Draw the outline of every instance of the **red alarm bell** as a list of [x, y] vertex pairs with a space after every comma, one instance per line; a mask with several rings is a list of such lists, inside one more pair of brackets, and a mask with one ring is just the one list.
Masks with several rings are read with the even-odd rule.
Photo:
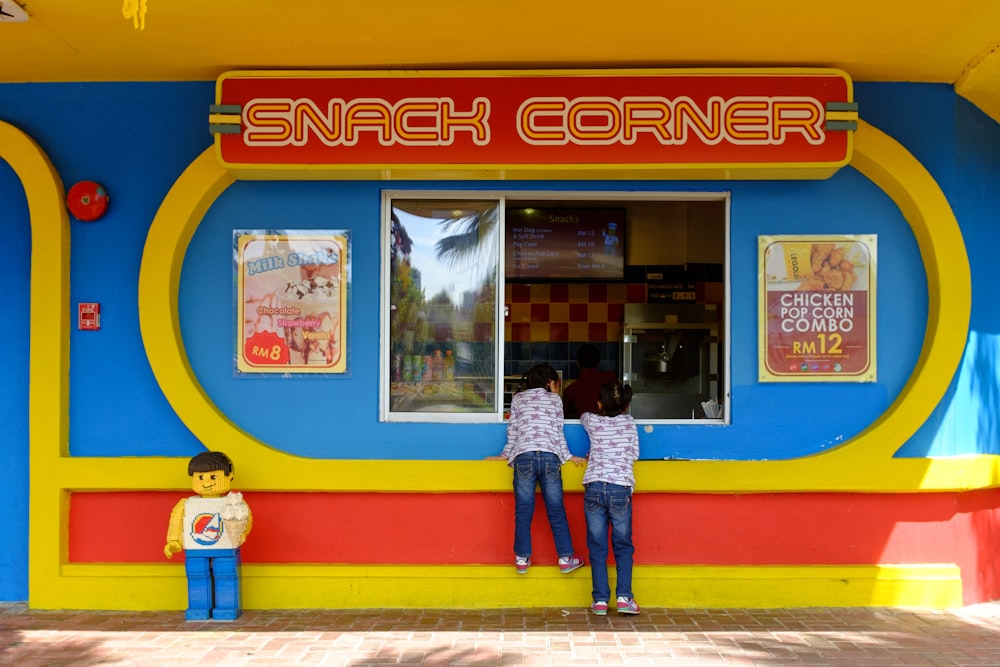
[[104, 215], [108, 207], [109, 197], [104, 187], [93, 181], [79, 181], [70, 188], [67, 197], [67, 205], [72, 215], [77, 219], [83, 221], [95, 221]]

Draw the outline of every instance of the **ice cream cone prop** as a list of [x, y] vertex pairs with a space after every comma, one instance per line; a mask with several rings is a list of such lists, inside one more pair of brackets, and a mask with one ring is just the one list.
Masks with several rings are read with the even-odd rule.
[[234, 547], [237, 548], [243, 544], [249, 531], [249, 520], [250, 512], [249, 507], [244, 501], [241, 492], [231, 492], [226, 496], [225, 503], [220, 511], [220, 516], [226, 533], [228, 533]]

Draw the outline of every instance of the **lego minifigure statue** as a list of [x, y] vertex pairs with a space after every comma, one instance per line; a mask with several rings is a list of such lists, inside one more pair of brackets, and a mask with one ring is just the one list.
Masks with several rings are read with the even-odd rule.
[[241, 560], [240, 549], [252, 527], [252, 515], [240, 492], [231, 492], [233, 476], [233, 463], [223, 452], [203, 452], [191, 458], [187, 472], [192, 478], [192, 489], [199, 495], [181, 499], [171, 512], [164, 554], [168, 558], [181, 551], [185, 552], [188, 593], [188, 607], [185, 614], [186, 620], [209, 620], [232, 621], [239, 617], [242, 611], [239, 572]]

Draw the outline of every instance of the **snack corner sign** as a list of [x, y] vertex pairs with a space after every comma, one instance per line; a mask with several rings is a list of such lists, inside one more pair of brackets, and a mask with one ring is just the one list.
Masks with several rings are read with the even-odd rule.
[[750, 70], [698, 70], [410, 72], [230, 72], [219, 78], [209, 120], [221, 164], [249, 179], [263, 171], [292, 178], [308, 172], [344, 177], [389, 178], [402, 174], [459, 173], [463, 176], [514, 177], [560, 171], [578, 176], [626, 174], [630, 177], [777, 178], [826, 178], [850, 161], [858, 114], [850, 78], [842, 71], [830, 69], [759, 69]]

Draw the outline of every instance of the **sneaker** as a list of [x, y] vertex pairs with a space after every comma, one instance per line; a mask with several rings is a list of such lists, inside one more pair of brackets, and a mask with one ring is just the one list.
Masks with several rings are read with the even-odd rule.
[[629, 614], [636, 615], [640, 613], [640, 608], [633, 598], [623, 597], [617, 597], [617, 610], [619, 614]]
[[597, 601], [592, 603], [591, 607], [591, 611], [596, 615], [603, 616], [607, 615], [608, 607], [607, 602], [603, 601]]
[[574, 554], [568, 557], [559, 557], [559, 566], [561, 574], [567, 574], [576, 570], [584, 565], [584, 560]]
[[526, 574], [530, 565], [531, 565], [530, 557], [517, 556], [515, 559], [515, 565], [518, 574]]

